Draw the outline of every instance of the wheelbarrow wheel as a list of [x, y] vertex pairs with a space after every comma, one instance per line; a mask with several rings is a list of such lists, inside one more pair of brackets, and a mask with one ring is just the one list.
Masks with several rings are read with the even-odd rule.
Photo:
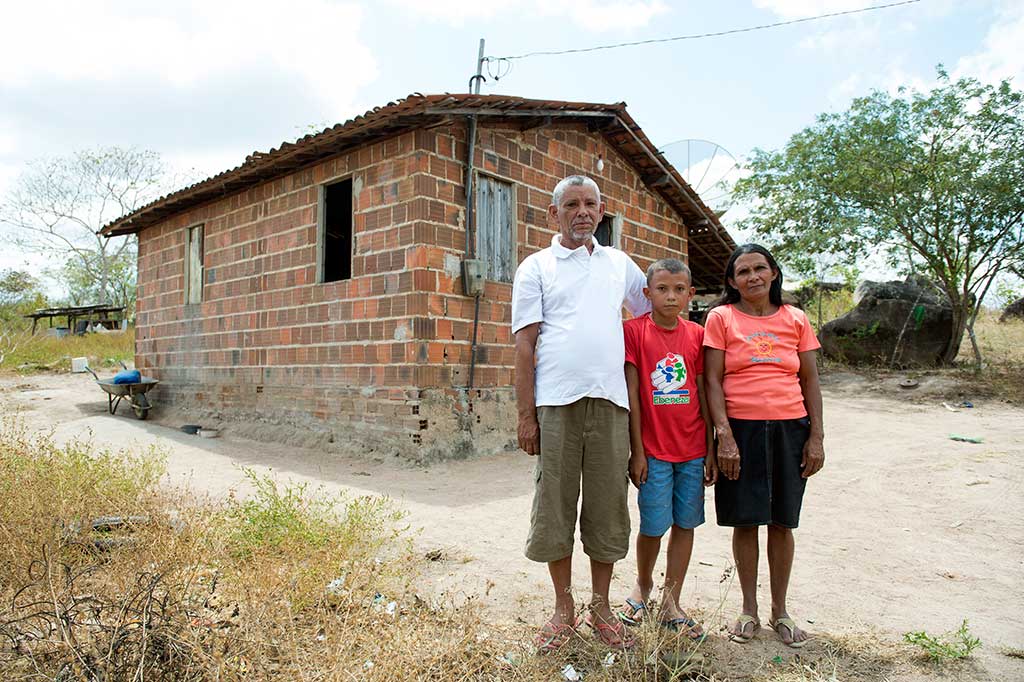
[[147, 419], [151, 406], [143, 392], [134, 396], [132, 402], [132, 409], [137, 419], [142, 420]]

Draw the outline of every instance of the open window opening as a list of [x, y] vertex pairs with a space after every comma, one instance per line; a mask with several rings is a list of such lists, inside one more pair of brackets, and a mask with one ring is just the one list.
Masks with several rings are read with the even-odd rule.
[[619, 248], [620, 244], [621, 226], [621, 221], [619, 217], [612, 214], [606, 213], [598, 225], [594, 233], [595, 238], [600, 245], [608, 247]]
[[352, 180], [347, 179], [320, 187], [320, 197], [318, 217], [319, 247], [319, 282], [329, 282], [350, 279], [352, 275], [352, 253], [353, 213]]

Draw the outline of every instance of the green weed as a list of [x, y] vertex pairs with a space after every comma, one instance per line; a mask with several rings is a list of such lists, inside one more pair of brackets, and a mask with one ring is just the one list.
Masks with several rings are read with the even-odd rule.
[[968, 626], [968, 621], [964, 619], [958, 631], [938, 636], [933, 636], [924, 631], [905, 633], [904, 640], [921, 648], [929, 659], [937, 663], [959, 660], [966, 658], [976, 649], [982, 645], [980, 639], [971, 635]]
[[320, 489], [311, 492], [307, 483], [278, 483], [268, 475], [261, 476], [251, 469], [243, 467], [242, 472], [254, 489], [253, 493], [241, 500], [234, 496], [228, 498], [225, 516], [229, 524], [228, 545], [237, 557], [250, 557], [256, 553], [295, 550], [300, 548], [319, 549], [327, 546], [346, 547], [358, 544], [375, 547], [391, 536], [386, 527], [402, 518], [402, 514], [391, 509], [387, 498], [369, 497], [346, 500], [342, 495], [328, 496]]

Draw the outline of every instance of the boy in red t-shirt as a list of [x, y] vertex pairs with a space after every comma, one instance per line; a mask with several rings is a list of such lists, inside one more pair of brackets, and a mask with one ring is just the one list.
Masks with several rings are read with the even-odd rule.
[[648, 610], [653, 584], [653, 572], [663, 536], [670, 529], [666, 567], [659, 614], [661, 625], [699, 640], [704, 635], [700, 625], [686, 615], [678, 601], [692, 551], [694, 528], [704, 522], [704, 487], [714, 484], [717, 474], [714, 456], [706, 457], [711, 451], [711, 432], [703, 382], [703, 327], [682, 318], [694, 293], [689, 268], [677, 259], [662, 259], [649, 266], [644, 294], [651, 300], [653, 312], [624, 323], [625, 369], [629, 397], [631, 454], [628, 474], [637, 488], [641, 522], [636, 544], [637, 582], [620, 617], [627, 623], [637, 625]]

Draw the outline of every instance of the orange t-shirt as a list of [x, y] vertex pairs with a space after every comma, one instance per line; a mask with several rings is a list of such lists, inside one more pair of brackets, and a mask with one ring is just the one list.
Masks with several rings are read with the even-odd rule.
[[731, 418], [761, 420], [781, 420], [802, 418], [807, 415], [798, 375], [800, 363], [798, 353], [818, 349], [820, 345], [807, 317], [800, 309], [784, 304], [772, 315], [763, 317], [749, 316], [728, 303], [709, 311], [705, 327], [704, 346], [725, 351], [723, 385], [727, 414]]

